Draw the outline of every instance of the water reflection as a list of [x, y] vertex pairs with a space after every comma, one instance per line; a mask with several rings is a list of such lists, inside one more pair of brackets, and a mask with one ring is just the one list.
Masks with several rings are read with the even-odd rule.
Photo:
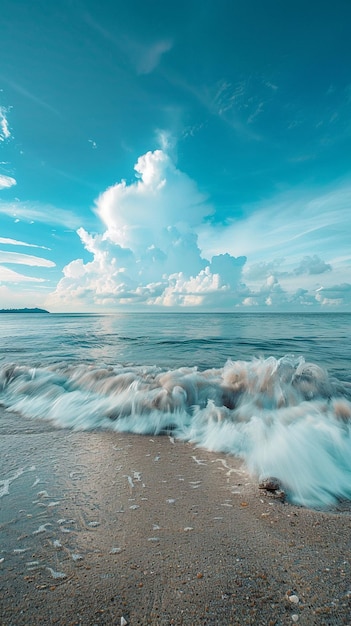
[[227, 359], [250, 360], [255, 357], [282, 356], [288, 352], [326, 366], [334, 375], [346, 370], [348, 376], [351, 351], [349, 336], [351, 316], [347, 314], [256, 314], [138, 313], [118, 313], [111, 315], [66, 314], [37, 315], [23, 314], [0, 316], [1, 361], [47, 363], [59, 361], [90, 362], [112, 365], [117, 363], [154, 364], [166, 367], [196, 366], [200, 368], [221, 367]]

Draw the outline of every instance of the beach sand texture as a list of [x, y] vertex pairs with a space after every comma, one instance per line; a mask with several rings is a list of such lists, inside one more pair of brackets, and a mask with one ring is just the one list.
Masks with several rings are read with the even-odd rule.
[[309, 510], [286, 503], [258, 487], [258, 482], [247, 474], [240, 460], [223, 454], [208, 452], [168, 436], [154, 437], [104, 432], [75, 432], [54, 429], [50, 424], [21, 418], [13, 414], [1, 412], [0, 499], [0, 613], [2, 626], [50, 624], [92, 626], [96, 624], [208, 625], [223, 624], [281, 625], [297, 623], [305, 625], [351, 624], [350, 530], [351, 518], [348, 504], [328, 512]]

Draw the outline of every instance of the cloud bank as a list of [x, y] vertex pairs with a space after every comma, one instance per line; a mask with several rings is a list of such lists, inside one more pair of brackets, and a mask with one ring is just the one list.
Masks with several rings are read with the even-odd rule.
[[[233, 255], [233, 246], [219, 246], [216, 240], [218, 229], [210, 223], [214, 209], [192, 179], [177, 168], [165, 150], [155, 150], [140, 157], [135, 166], [135, 180], [129, 185], [123, 180], [104, 191], [96, 201], [95, 211], [103, 226], [103, 233], [94, 234], [81, 227], [77, 232], [84, 249], [91, 254], [91, 261], [76, 259], [63, 268], [63, 277], [45, 304], [55, 310], [111, 310], [122, 307], [132, 310], [142, 307], [200, 308], [209, 310], [272, 309], [284, 310], [341, 306], [349, 301], [349, 284], [340, 281], [339, 287], [332, 288], [330, 280], [322, 284], [320, 280], [333, 273], [332, 264], [324, 260], [317, 254], [304, 254], [292, 261], [278, 257], [248, 265], [246, 254]], [[199, 243], [199, 234], [205, 231], [215, 253], [206, 255]], [[278, 217], [273, 223], [273, 227], [280, 239], [281, 234]], [[245, 226], [241, 225], [241, 232], [248, 232], [251, 217]], [[235, 223], [227, 228], [230, 233], [235, 234]], [[307, 221], [310, 227], [314, 217], [313, 211]]]
[[230, 255], [216, 255], [210, 260], [202, 257], [197, 238], [197, 230], [207, 217], [213, 213], [213, 208], [198, 189], [194, 181], [178, 169], [165, 151], [158, 150], [144, 154], [139, 158], [135, 166], [136, 181], [128, 186], [124, 180], [114, 185], [101, 194], [96, 203], [96, 212], [106, 228], [103, 234], [90, 234], [83, 227], [77, 231], [83, 245], [92, 255], [92, 261], [84, 264], [82, 260], [74, 260], [63, 269], [64, 276], [50, 300], [52, 304], [65, 307], [74, 301], [79, 308], [87, 304], [108, 306], [140, 304], [171, 307], [204, 306], [214, 307], [229, 297], [235, 298], [240, 289], [241, 270], [246, 261], [245, 257], [236, 258]]

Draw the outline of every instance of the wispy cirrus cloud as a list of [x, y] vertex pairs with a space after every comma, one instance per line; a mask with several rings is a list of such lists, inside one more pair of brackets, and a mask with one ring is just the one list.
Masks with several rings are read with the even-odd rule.
[[7, 117], [7, 109], [4, 107], [0, 107], [0, 141], [3, 142], [10, 138], [11, 134]]
[[97, 19], [87, 12], [84, 12], [83, 17], [84, 21], [102, 37], [113, 44], [130, 62], [138, 75], [147, 75], [154, 71], [160, 63], [164, 54], [171, 50], [173, 46], [173, 41], [168, 38], [160, 38], [153, 41], [146, 42], [131, 36], [113, 32], [101, 24]]
[[45, 246], [34, 244], [13, 239], [4, 237], [0, 237], [0, 244], [6, 245], [10, 245], [28, 247], [44, 249], [46, 250], [50, 250], [51, 249]]
[[46, 267], [55, 267], [56, 265], [53, 261], [40, 257], [14, 252], [8, 252], [0, 250], [0, 263], [11, 264], [20, 264], [29, 266]]
[[15, 202], [0, 202], [0, 214], [6, 215], [13, 218], [17, 221], [36, 221], [44, 224], [53, 225], [60, 225], [74, 230], [80, 226], [80, 220], [78, 216], [71, 211], [59, 208], [49, 204], [44, 204], [37, 202], [13, 201]]
[[218, 118], [228, 127], [232, 129], [239, 137], [251, 141], [262, 141], [261, 131], [255, 129], [255, 124], [276, 93], [261, 79], [256, 81], [252, 78], [247, 78], [234, 82], [225, 78], [209, 84], [191, 83], [186, 81], [183, 76], [177, 74], [167, 68], [167, 72], [163, 72], [164, 78], [174, 86], [192, 95], [209, 114]]
[[277, 196], [270, 201], [244, 206], [244, 217], [230, 220], [225, 226], [212, 227], [204, 226], [201, 230], [199, 237], [200, 246], [207, 255], [215, 254], [224, 249], [232, 253], [249, 255], [253, 264], [266, 259], [267, 251], [271, 252], [272, 258], [285, 256], [288, 249], [290, 257], [294, 257], [325, 253], [334, 254], [333, 250], [336, 245], [340, 254], [349, 252], [349, 239], [351, 196], [351, 183], [347, 181], [333, 188], [318, 190], [303, 189], [290, 191]]
[[32, 282], [39, 283], [45, 282], [45, 279], [36, 277], [27, 276], [17, 272], [13, 270], [0, 265], [0, 283], [15, 283], [15, 284]]
[[3, 75], [0, 75], [1, 81], [6, 84], [12, 89], [22, 96], [29, 100], [33, 102], [37, 105], [49, 111], [55, 115], [61, 117], [60, 113], [57, 109], [47, 102], [38, 96], [27, 89], [22, 85], [10, 79]]
[[11, 188], [11, 187], [16, 185], [17, 183], [16, 179], [12, 177], [5, 175], [0, 174], [0, 190], [3, 189]]
[[167, 39], [162, 39], [146, 44], [129, 37], [122, 39], [121, 46], [123, 50], [127, 55], [139, 75], [144, 75], [149, 74], [155, 70], [161, 61], [163, 55], [172, 49], [173, 44], [171, 40]]

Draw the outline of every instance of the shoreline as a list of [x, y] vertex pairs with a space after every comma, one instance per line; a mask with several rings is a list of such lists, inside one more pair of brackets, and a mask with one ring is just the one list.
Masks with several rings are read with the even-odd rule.
[[288, 504], [259, 489], [257, 481], [249, 476], [238, 459], [198, 448], [167, 436], [153, 437], [106, 432], [75, 432], [54, 429], [51, 425], [1, 412], [0, 484], [5, 492], [0, 501], [1, 563], [0, 604], [1, 626], [15, 626], [45, 624], [120, 625], [122, 617], [129, 624], [154, 625], [279, 624], [329, 625], [350, 623], [351, 599], [349, 545], [351, 522], [349, 502], [338, 511], [315, 511]]

